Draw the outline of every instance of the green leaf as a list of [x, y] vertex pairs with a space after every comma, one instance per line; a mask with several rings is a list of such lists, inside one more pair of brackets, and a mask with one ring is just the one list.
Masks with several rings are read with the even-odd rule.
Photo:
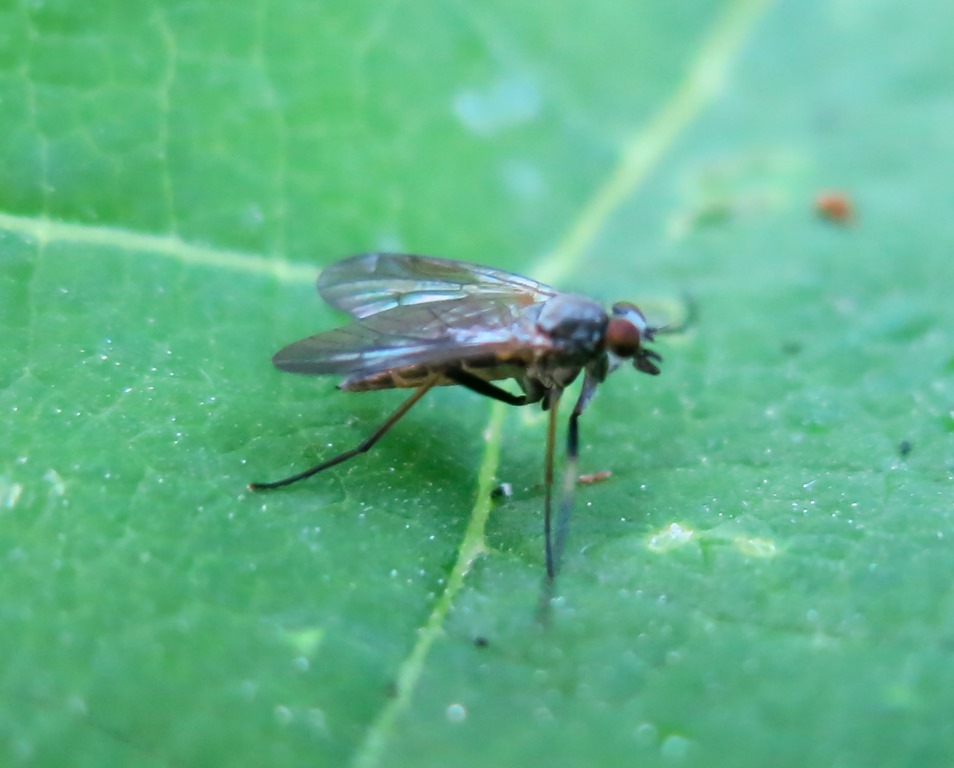
[[[947, 765], [954, 751], [954, 645], [952, 281], [950, 191], [954, 5], [776, 0], [662, 3], [335, 3], [45, 2], [0, 7], [0, 414], [0, 695], [1, 762], [12, 765], [734, 765]], [[340, 394], [331, 380], [283, 375], [268, 363], [279, 346], [342, 321], [313, 294], [319, 268], [349, 253], [378, 248], [428, 253], [496, 265], [606, 300], [639, 300], [660, 319], [698, 309], [686, 333], [659, 337], [663, 375], [613, 374], [582, 419], [582, 472], [612, 471], [607, 482], [580, 488], [548, 626], [536, 620], [542, 573], [543, 413], [495, 406], [454, 388], [433, 392], [368, 455], [280, 493], [250, 494], [248, 481], [275, 479], [359, 443], [401, 402], [402, 393]], [[847, 197], [855, 212], [845, 220], [822, 217], [815, 200], [829, 189]], [[512, 498], [491, 502], [498, 481], [513, 485]]]

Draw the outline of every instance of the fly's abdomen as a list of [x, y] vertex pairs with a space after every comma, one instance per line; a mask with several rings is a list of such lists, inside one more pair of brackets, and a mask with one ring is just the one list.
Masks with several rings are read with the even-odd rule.
[[526, 366], [523, 362], [503, 361], [494, 355], [442, 366], [411, 365], [365, 374], [356, 374], [347, 378], [339, 384], [339, 389], [356, 392], [398, 388], [415, 388], [431, 381], [435, 377], [434, 386], [449, 386], [457, 384], [446, 372], [452, 368], [460, 369], [487, 381], [495, 381], [513, 378], [520, 380], [526, 370]]
[[355, 374], [342, 381], [339, 385], [339, 389], [355, 392], [400, 388], [416, 388], [430, 381], [435, 374], [439, 376], [436, 386], [454, 384], [451, 380], [427, 367], [419, 365], [415, 365], [381, 371], [368, 374]]

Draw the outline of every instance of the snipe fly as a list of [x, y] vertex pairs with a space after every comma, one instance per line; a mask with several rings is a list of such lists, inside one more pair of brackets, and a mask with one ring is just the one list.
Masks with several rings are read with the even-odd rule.
[[[552, 584], [560, 564], [575, 483], [579, 441], [578, 419], [607, 375], [628, 359], [641, 372], [656, 375], [661, 357], [646, 346], [661, 329], [650, 326], [639, 308], [626, 302], [615, 303], [608, 314], [598, 302], [583, 296], [561, 292], [526, 277], [479, 265], [424, 256], [367, 252], [324, 268], [316, 285], [325, 302], [352, 315], [354, 323], [295, 342], [276, 353], [272, 361], [280, 370], [311, 375], [332, 374], [345, 376], [338, 388], [352, 392], [394, 388], [413, 388], [413, 394], [359, 445], [301, 472], [274, 482], [251, 483], [252, 490], [272, 489], [292, 484], [366, 452], [434, 386], [458, 385], [510, 405], [521, 406], [539, 402], [549, 414], [545, 458], [544, 534], [547, 581]], [[564, 482], [555, 536], [551, 516], [557, 407], [563, 391], [583, 372], [582, 389], [569, 418]], [[514, 378], [522, 393], [516, 395], [492, 382]]]

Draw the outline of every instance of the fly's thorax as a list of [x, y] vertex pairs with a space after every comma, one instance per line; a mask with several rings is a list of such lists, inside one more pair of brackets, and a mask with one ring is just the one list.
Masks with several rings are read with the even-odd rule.
[[602, 352], [608, 317], [602, 306], [597, 302], [586, 297], [572, 294], [558, 294], [543, 304], [536, 321], [538, 330], [547, 336], [552, 342], [555, 351], [567, 362], [584, 364]]
[[522, 378], [518, 380], [522, 389], [529, 395], [532, 389], [541, 392], [540, 397], [530, 399], [529, 403], [540, 399], [545, 391], [554, 388], [563, 389], [569, 386], [579, 375], [583, 368], [579, 366], [572, 366], [554, 365], [549, 361], [544, 360], [529, 366]]

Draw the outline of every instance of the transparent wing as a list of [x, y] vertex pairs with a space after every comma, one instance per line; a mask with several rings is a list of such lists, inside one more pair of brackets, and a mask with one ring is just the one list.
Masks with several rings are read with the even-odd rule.
[[535, 311], [514, 307], [510, 301], [483, 297], [396, 307], [338, 329], [308, 337], [283, 348], [273, 358], [274, 365], [283, 370], [307, 374], [368, 374], [411, 365], [437, 366], [493, 355], [513, 356], [519, 352], [532, 350], [548, 342], [535, 328]]
[[519, 275], [475, 264], [415, 255], [384, 253], [368, 253], [352, 257], [326, 267], [319, 277], [317, 285], [320, 295], [329, 304], [361, 319], [400, 307], [457, 300], [469, 297], [495, 298], [508, 301], [516, 306], [526, 306], [546, 300], [558, 292], [553, 288]]

